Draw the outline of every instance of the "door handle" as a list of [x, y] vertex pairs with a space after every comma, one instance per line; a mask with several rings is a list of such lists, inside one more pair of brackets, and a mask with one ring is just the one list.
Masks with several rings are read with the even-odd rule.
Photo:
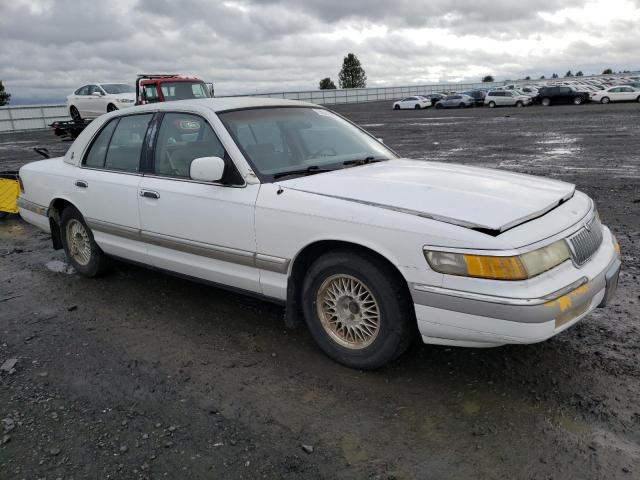
[[75, 186], [82, 188], [88, 188], [88, 184], [86, 181], [80, 180], [78, 180], [75, 182]]
[[154, 199], [159, 199], [160, 197], [159, 193], [155, 191], [147, 190], [141, 190], [140, 192], [140, 196], [147, 198]]

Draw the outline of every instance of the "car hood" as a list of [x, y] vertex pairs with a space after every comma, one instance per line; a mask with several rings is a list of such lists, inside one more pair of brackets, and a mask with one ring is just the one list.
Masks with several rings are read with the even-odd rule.
[[317, 195], [327, 196], [416, 215], [483, 231], [495, 235], [546, 213], [573, 196], [576, 186], [564, 182], [497, 170], [451, 164], [402, 159], [370, 164], [278, 182], [282, 187]]

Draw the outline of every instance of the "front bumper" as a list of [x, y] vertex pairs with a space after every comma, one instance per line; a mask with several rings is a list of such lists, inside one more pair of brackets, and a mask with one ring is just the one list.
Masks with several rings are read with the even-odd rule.
[[571, 327], [596, 308], [609, 302], [616, 290], [621, 261], [613, 246], [611, 235], [607, 230], [607, 241], [603, 242], [596, 256], [586, 264], [596, 263], [598, 267], [595, 272], [591, 269], [591, 276], [584, 275], [562, 289], [540, 298], [516, 298], [486, 295], [415, 284], [411, 288], [419, 330], [425, 343], [478, 347], [488, 347], [509, 344], [525, 344], [543, 341]]

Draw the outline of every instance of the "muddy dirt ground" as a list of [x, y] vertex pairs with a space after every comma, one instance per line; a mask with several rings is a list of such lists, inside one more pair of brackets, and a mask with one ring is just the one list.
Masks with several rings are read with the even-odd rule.
[[[595, 199], [604, 222], [616, 233], [622, 247], [624, 265], [617, 297], [610, 307], [598, 310], [575, 327], [544, 343], [482, 350], [416, 345], [396, 362], [376, 372], [357, 372], [333, 363], [318, 350], [306, 330], [285, 331], [281, 307], [118, 262], [110, 276], [96, 280], [81, 279], [66, 267], [62, 253], [51, 250], [49, 237], [16, 218], [0, 220], [0, 362], [17, 359], [12, 373], [0, 371], [0, 479], [160, 478], [421, 479], [465, 478], [583, 479], [640, 478], [640, 104], [391, 112], [388, 102], [335, 107], [339, 112], [367, 128], [404, 156], [465, 163], [549, 176], [572, 182]], [[0, 171], [38, 159], [30, 148], [41, 144], [60, 155], [70, 146], [47, 132], [0, 135]]]

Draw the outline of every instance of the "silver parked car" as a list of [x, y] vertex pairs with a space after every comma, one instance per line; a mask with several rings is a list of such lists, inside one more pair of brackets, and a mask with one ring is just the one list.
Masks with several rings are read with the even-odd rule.
[[464, 94], [453, 94], [445, 97], [436, 103], [435, 106], [436, 109], [449, 108], [461, 108], [470, 107], [474, 105], [474, 98]]
[[487, 93], [484, 102], [484, 104], [492, 108], [498, 106], [511, 106], [522, 107], [526, 105], [530, 105], [532, 103], [532, 99], [530, 96], [524, 95], [515, 90], [495, 90]]

